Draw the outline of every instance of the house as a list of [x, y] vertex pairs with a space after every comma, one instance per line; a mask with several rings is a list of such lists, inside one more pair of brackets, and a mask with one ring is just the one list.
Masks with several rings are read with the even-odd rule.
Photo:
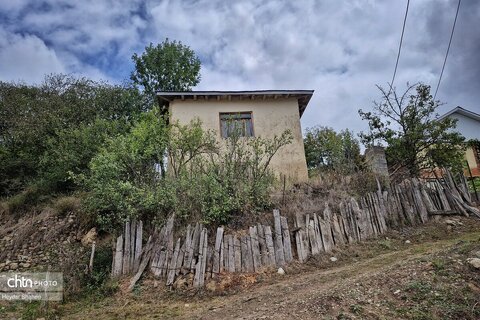
[[[480, 114], [471, 111], [460, 107], [456, 107], [439, 118], [442, 119], [447, 118], [457, 119], [457, 122], [455, 130], [464, 136], [467, 142], [474, 140], [480, 141]], [[470, 144], [466, 150], [465, 157], [471, 172], [473, 176], [480, 176], [480, 149], [479, 142], [475, 144]], [[468, 171], [466, 175], [470, 175]]]
[[204, 129], [215, 131], [219, 141], [229, 136], [227, 121], [235, 121], [242, 129], [242, 135], [246, 137], [255, 137], [270, 138], [281, 135], [287, 128], [293, 133], [293, 142], [280, 149], [271, 160], [270, 166], [279, 178], [286, 177], [289, 182], [298, 182], [308, 180], [308, 175], [300, 120], [313, 94], [313, 90], [264, 90], [260, 91], [202, 91], [180, 92], [158, 92], [157, 96], [161, 106], [169, 111], [170, 121], [177, 121], [181, 124], [187, 124], [196, 118], [201, 119]]

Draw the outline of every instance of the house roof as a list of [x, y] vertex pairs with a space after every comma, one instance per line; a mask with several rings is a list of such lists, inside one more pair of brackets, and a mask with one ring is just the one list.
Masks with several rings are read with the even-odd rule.
[[469, 110], [465, 109], [461, 107], [457, 106], [457, 107], [451, 110], [440, 117], [439, 120], [446, 118], [455, 113], [457, 113], [467, 117], [475, 120], [480, 121], [480, 114], [478, 114]]
[[315, 90], [257, 90], [255, 91], [187, 91], [173, 92], [171, 91], [157, 92], [157, 96], [160, 104], [160, 106], [167, 106], [171, 101], [179, 99], [184, 100], [230, 100], [259, 100], [285, 98], [296, 98], [298, 101], [300, 116], [301, 117], [307, 106]]

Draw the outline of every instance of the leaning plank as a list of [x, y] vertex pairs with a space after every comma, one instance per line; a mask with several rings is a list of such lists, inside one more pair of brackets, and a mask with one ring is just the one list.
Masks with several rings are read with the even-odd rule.
[[143, 227], [143, 223], [141, 220], [137, 223], [136, 227], [135, 240], [135, 250], [134, 261], [135, 261], [134, 265], [134, 269], [135, 273], [137, 271], [140, 264], [140, 256], [142, 251], [142, 247]]
[[324, 251], [323, 246], [323, 244], [321, 238], [321, 234], [320, 230], [319, 219], [317, 213], [314, 213], [313, 218], [313, 223], [314, 229], [313, 234], [314, 232], [314, 238], [316, 243], [316, 247], [317, 247], [319, 251]]
[[263, 266], [268, 266], [269, 264], [268, 258], [267, 255], [267, 247], [265, 238], [265, 234], [263, 225], [259, 224], [257, 226], [257, 230], [259, 243], [261, 258], [261, 262]]
[[310, 219], [310, 214], [306, 214], [305, 217], [305, 222], [304, 227], [305, 225], [304, 232], [304, 238], [303, 236], [304, 243], [303, 245], [305, 253], [305, 256], [309, 256], [311, 254], [310, 237], [310, 223], [309, 225]]
[[222, 227], [218, 227], [220, 228], [217, 228], [215, 245], [213, 255], [213, 267], [212, 272], [217, 275], [220, 271], [220, 251], [222, 243], [223, 237], [224, 228]]
[[246, 236], [246, 244], [247, 242], [246, 248], [247, 246], [246, 262], [247, 272], [251, 273], [255, 271], [255, 268], [253, 260], [252, 243], [251, 238], [250, 236]]
[[124, 231], [124, 236], [125, 234], [124, 241], [123, 262], [123, 268], [122, 272], [125, 276], [125, 274], [129, 274], [130, 270], [130, 223], [128, 220], [125, 224]]
[[241, 246], [240, 241], [236, 235], [235, 235], [233, 240], [234, 242], [234, 247], [235, 265], [235, 271], [237, 272], [241, 272], [242, 270], [241, 248]]
[[235, 256], [234, 243], [234, 239], [232, 235], [227, 235], [228, 251], [228, 271], [231, 272], [235, 272]]
[[204, 228], [201, 233], [199, 244], [199, 251], [198, 260], [195, 271], [194, 282], [194, 287], [198, 288], [203, 286], [204, 284], [206, 267], [207, 253], [208, 243], [207, 234], [207, 230]]
[[312, 251], [312, 255], [316, 255], [320, 253], [320, 249], [318, 246], [318, 242], [316, 238], [315, 237], [315, 233], [314, 220], [310, 220], [308, 223], [307, 227], [308, 229], [308, 237], [310, 242], [310, 246]]
[[331, 221], [331, 229], [334, 236], [335, 241], [334, 241], [337, 246], [346, 244], [346, 240], [343, 233], [338, 219], [338, 215], [334, 213], [332, 216]]
[[114, 277], [119, 276], [122, 274], [123, 267], [123, 235], [121, 235], [117, 238], [116, 245], [114, 261], [114, 266], [112, 269], [112, 274]]
[[185, 241], [180, 248], [176, 263], [175, 274], [177, 276], [180, 274], [182, 267], [185, 255], [185, 248], [186, 246]]
[[251, 241], [252, 253], [254, 269], [257, 273], [259, 271], [262, 265], [261, 262], [260, 251], [258, 238], [257, 229], [257, 228], [258, 227], [254, 226], [249, 228], [249, 232]]
[[168, 265], [173, 254], [173, 249], [174, 243], [173, 236], [174, 216], [172, 216], [167, 220], [165, 232], [164, 239], [165, 250], [162, 252], [160, 262], [159, 260], [160, 273], [160, 277], [167, 277]]
[[213, 258], [213, 254], [214, 248], [210, 246], [208, 246], [207, 249], [206, 269], [205, 279], [210, 279], [212, 276]]
[[154, 233], [155, 237], [155, 241], [153, 245], [151, 262], [150, 267], [151, 271], [155, 277], [160, 275], [160, 269], [159, 264], [160, 256], [163, 250], [166, 250], [163, 246], [163, 242], [165, 233], [166, 226], [163, 226], [158, 234], [158, 238], [157, 235], [157, 229], [155, 229]]
[[420, 189], [419, 182], [417, 179], [413, 179], [412, 182], [412, 188], [414, 199], [415, 204], [421, 221], [422, 223], [426, 223], [428, 219], [428, 212], [427, 207], [424, 202]]
[[341, 221], [341, 226], [346, 239], [348, 243], [352, 243], [354, 241], [353, 238], [351, 229], [349, 224], [348, 215], [345, 206], [343, 202], [341, 202], [339, 206], [340, 211], [340, 215], [339, 217]]
[[136, 230], [136, 222], [134, 219], [130, 224], [130, 244], [129, 242], [130, 250], [129, 265], [129, 269], [131, 273], [135, 272], [134, 269], [135, 248]]
[[171, 260], [168, 266], [167, 280], [166, 285], [170, 287], [173, 283], [175, 279], [177, 263], [178, 258], [180, 250], [181, 240], [182, 239], [178, 238], [175, 247], [174, 252], [171, 258]]
[[241, 244], [241, 271], [244, 272], [248, 272], [247, 269], [247, 243], [246, 236], [241, 236], [240, 240]]
[[295, 234], [295, 238], [297, 253], [298, 258], [301, 263], [305, 262], [307, 258], [307, 255], [305, 254], [304, 243], [303, 237], [304, 237], [303, 223], [303, 219], [301, 217], [300, 213], [296, 213], [295, 218], [294, 224], [296, 232]]
[[191, 255], [190, 257], [192, 242], [192, 229], [190, 223], [187, 227], [187, 229], [185, 239], [185, 250], [183, 263], [182, 274], [184, 270], [185, 271], [189, 271], [190, 270], [191, 262]]
[[285, 264], [285, 260], [283, 244], [282, 238], [280, 214], [278, 209], [274, 209], [273, 212], [274, 217], [275, 239], [275, 243], [276, 265], [279, 266], [284, 266]]
[[189, 260], [191, 264], [190, 267], [191, 271], [195, 270], [196, 262], [199, 250], [199, 244], [201, 233], [201, 229], [202, 229], [201, 225], [197, 223], [194, 231], [192, 240], [191, 251], [189, 254]]
[[328, 203], [327, 204], [326, 202], [325, 207], [323, 214], [323, 218], [319, 219], [320, 230], [321, 232], [322, 242], [324, 246], [324, 250], [325, 252], [329, 252], [333, 249], [334, 245], [334, 243], [332, 235], [330, 222], [331, 212]]
[[223, 257], [223, 271], [228, 271], [229, 266], [228, 263], [229, 263], [228, 256], [228, 240], [226, 239], [226, 235], [224, 235], [223, 240], [222, 246], [223, 250], [222, 249]]
[[153, 246], [155, 241], [153, 241], [153, 238], [154, 237], [150, 236], [145, 247], [144, 248], [141, 254], [141, 262], [139, 266], [139, 268], [134, 277], [131, 279], [130, 284], [128, 288], [129, 291], [132, 291], [136, 283], [140, 278], [145, 270], [152, 257], [153, 251]]
[[267, 249], [267, 260], [269, 261], [268, 265], [272, 267], [275, 267], [276, 263], [274, 244], [272, 234], [271, 227], [269, 226], [264, 226], [265, 238]]
[[288, 224], [286, 217], [280, 216], [282, 232], [283, 240], [283, 246], [285, 257], [285, 261], [288, 263], [292, 261], [293, 261], [293, 256], [292, 251], [290, 234]]

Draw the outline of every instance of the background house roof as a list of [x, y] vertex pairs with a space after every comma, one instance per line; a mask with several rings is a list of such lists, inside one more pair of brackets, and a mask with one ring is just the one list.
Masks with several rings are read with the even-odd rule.
[[461, 107], [457, 106], [457, 107], [451, 110], [443, 115], [439, 118], [440, 120], [445, 118], [455, 113], [457, 113], [467, 117], [475, 120], [480, 121], [480, 114], [478, 114], [469, 110], [465, 109]]
[[167, 91], [169, 92], [157, 92], [157, 96], [161, 107], [166, 106], [172, 101], [177, 99], [184, 100], [232, 100], [260, 100], [284, 98], [296, 98], [298, 102], [300, 117], [301, 117], [307, 106], [315, 90], [257, 90], [255, 91], [199, 91], [177, 92]]

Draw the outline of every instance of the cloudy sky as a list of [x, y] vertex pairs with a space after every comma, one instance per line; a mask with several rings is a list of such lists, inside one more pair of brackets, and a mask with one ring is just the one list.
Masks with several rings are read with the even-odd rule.
[[[370, 109], [374, 100], [380, 98], [375, 84], [385, 85], [392, 77], [407, 0], [329, 0], [287, 0], [283, 1], [251, 0], [244, 1], [200, 0], [165, 1], [157, 0], [86, 0], [78, 1], [56, 0], [1, 0], [0, 5], [0, 80], [39, 83], [46, 73], [59, 72], [76, 74], [117, 83], [128, 79], [133, 66], [130, 58], [134, 52], [140, 53], [149, 42], [159, 43], [167, 37], [187, 44], [198, 54], [202, 62], [202, 80], [196, 90], [290, 89], [315, 89], [314, 97], [302, 118], [303, 128], [319, 124], [330, 126], [338, 130], [348, 127], [358, 132], [366, 127], [357, 114], [358, 108]], [[403, 47], [395, 84], [402, 91], [408, 82], [413, 83], [421, 81], [435, 87], [440, 73], [454, 18], [457, 0], [411, 0]], [[446, 103], [439, 111], [443, 112], [458, 105], [480, 113], [480, 0], [462, 0], [454, 37], [441, 86], [437, 98]]]

